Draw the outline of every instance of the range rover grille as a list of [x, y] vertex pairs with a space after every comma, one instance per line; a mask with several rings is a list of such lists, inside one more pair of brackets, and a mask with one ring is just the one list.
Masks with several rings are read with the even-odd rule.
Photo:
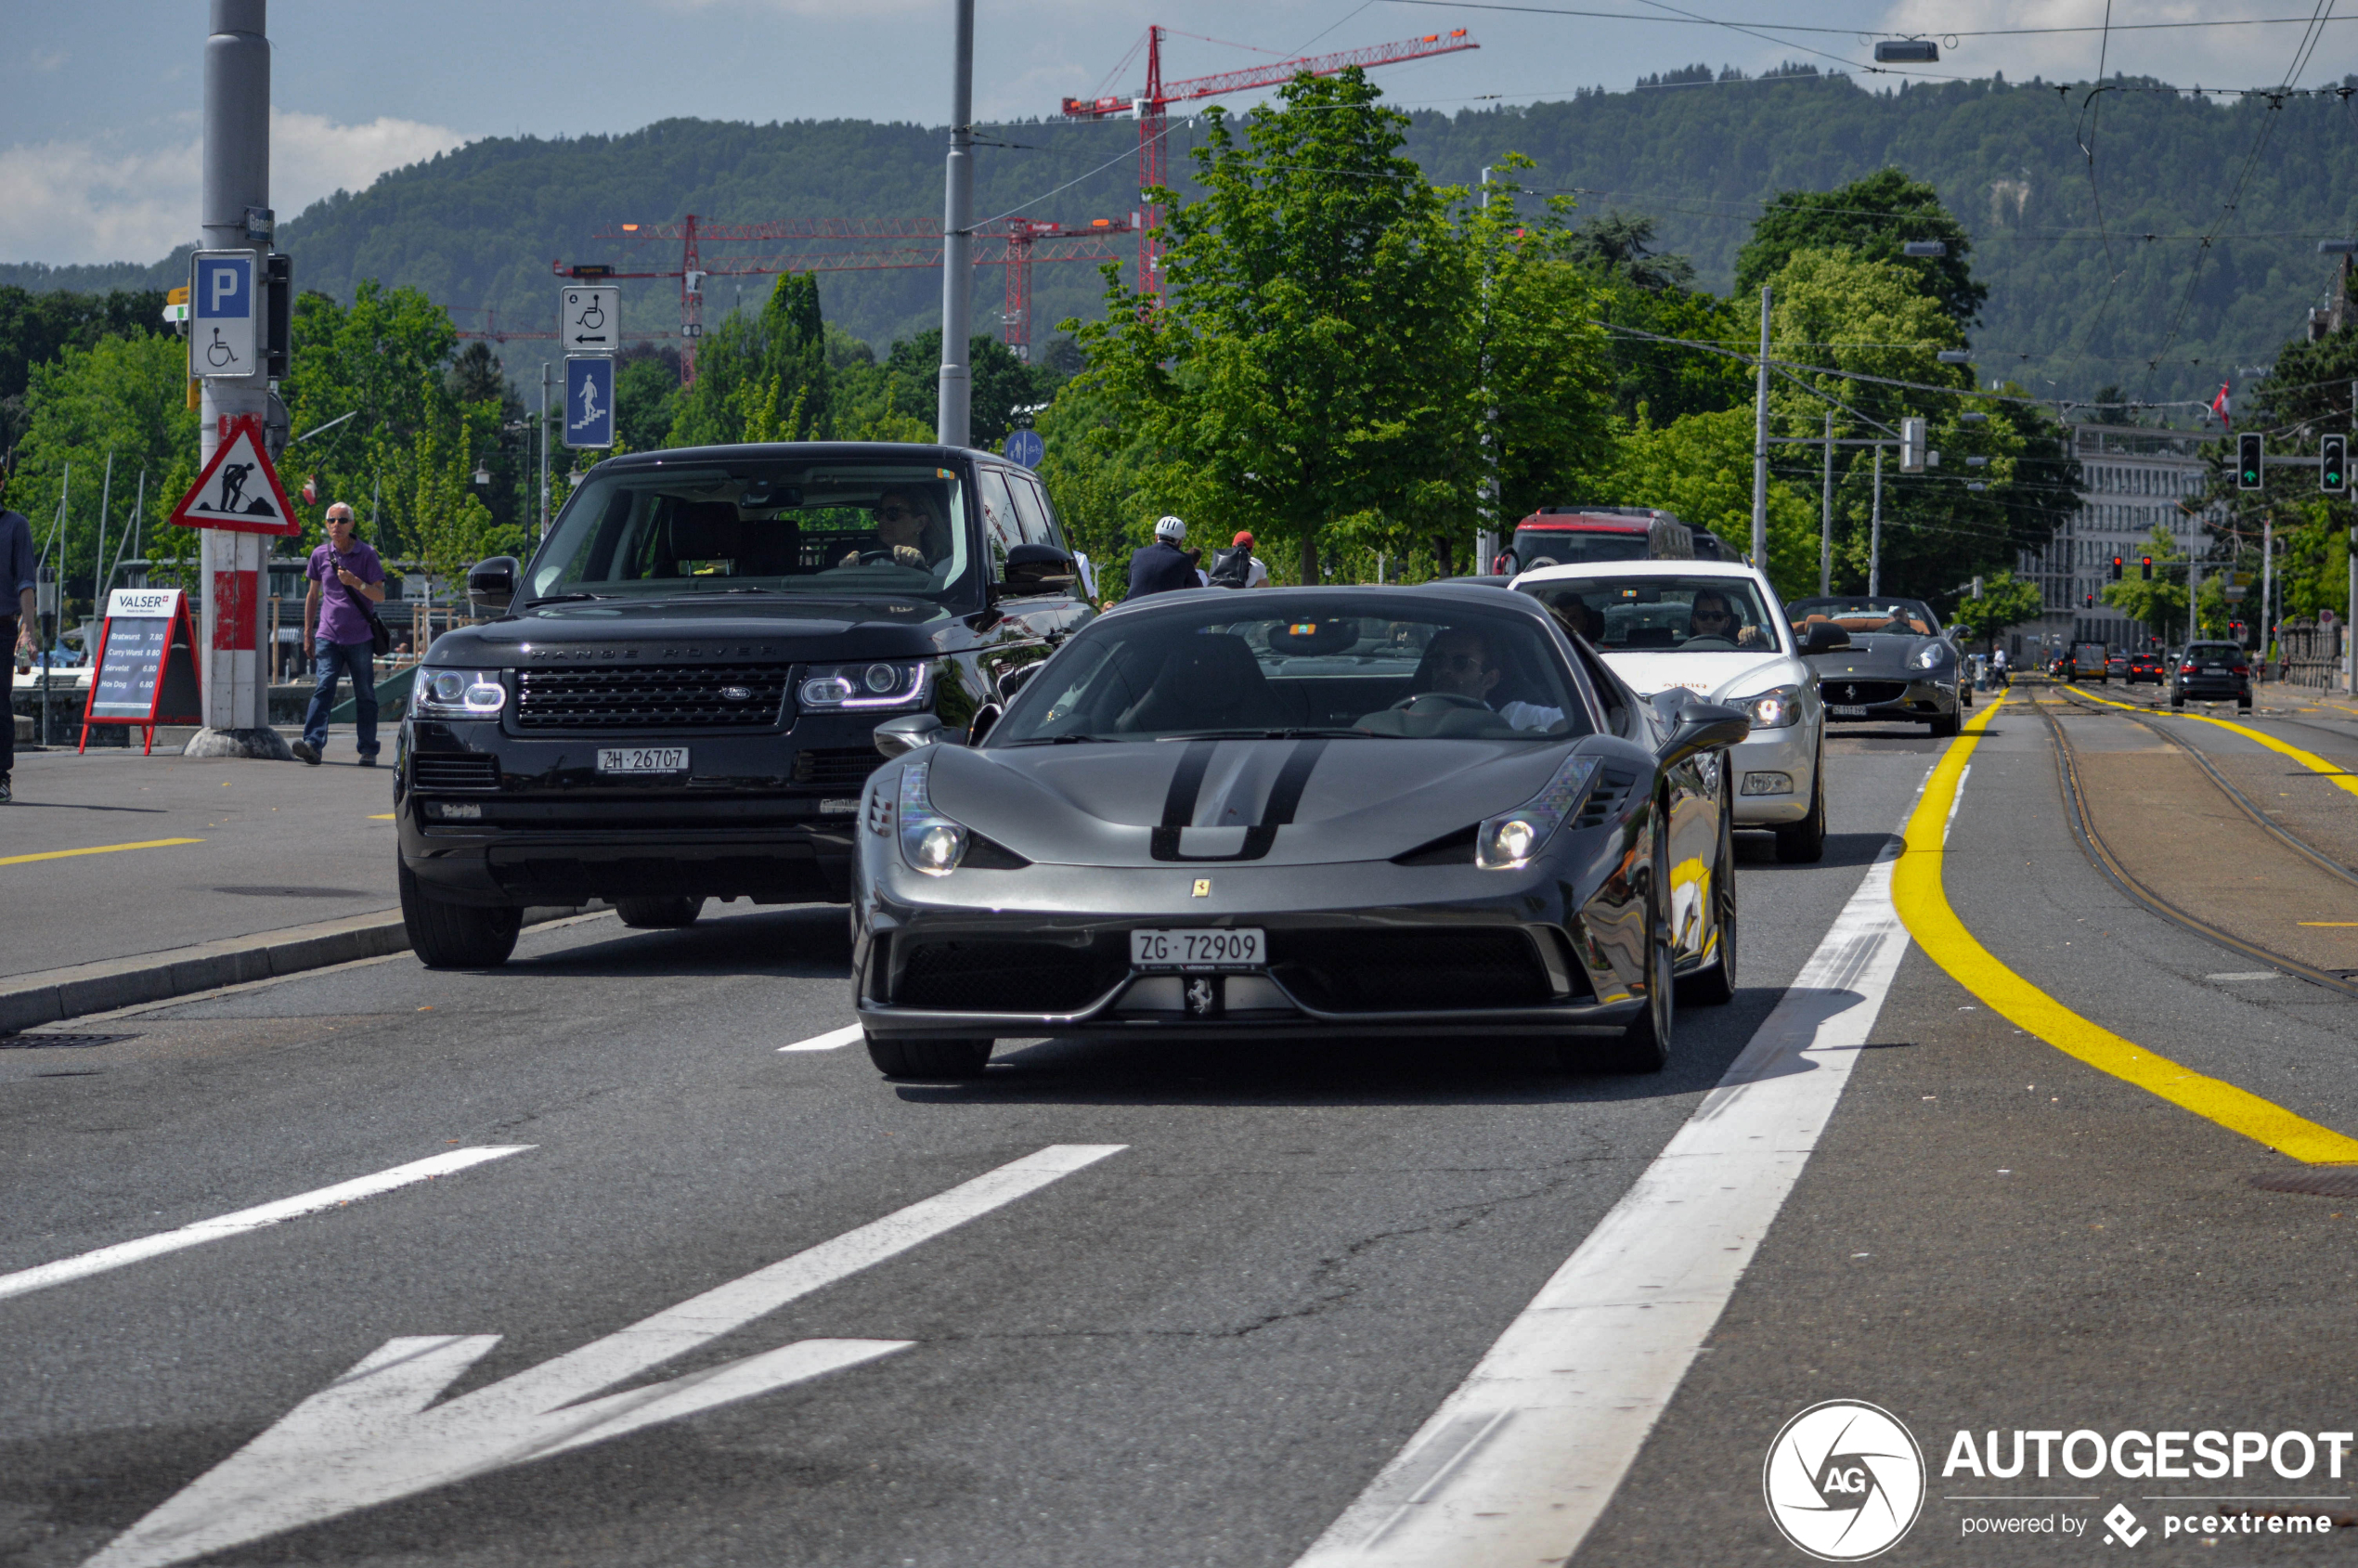
[[873, 745], [854, 748], [809, 748], [797, 753], [792, 777], [797, 784], [814, 785], [825, 789], [856, 792], [886, 759]]
[[755, 730], [773, 728], [781, 722], [792, 666], [778, 664], [529, 667], [517, 672], [516, 726], [523, 731], [607, 731], [693, 729]]

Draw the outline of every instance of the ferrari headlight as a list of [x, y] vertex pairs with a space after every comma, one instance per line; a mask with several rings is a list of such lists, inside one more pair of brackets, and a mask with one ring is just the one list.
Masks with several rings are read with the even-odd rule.
[[1799, 687], [1787, 685], [1741, 701], [1739, 705], [1749, 715], [1754, 731], [1790, 727], [1799, 722], [1803, 710], [1803, 694]]
[[966, 828], [938, 812], [932, 806], [929, 794], [930, 758], [905, 766], [900, 778], [899, 833], [902, 858], [912, 869], [932, 876], [947, 875], [957, 867], [965, 852], [969, 836]]
[[1477, 829], [1475, 863], [1484, 869], [1514, 869], [1524, 865], [1543, 849], [1561, 823], [1573, 813], [1586, 794], [1599, 762], [1594, 757], [1577, 756], [1568, 758], [1540, 793], [1517, 810], [1484, 821]]
[[806, 667], [797, 684], [797, 706], [805, 711], [891, 711], [921, 707], [928, 694], [933, 666], [928, 660], [877, 660], [858, 663]]
[[1909, 663], [1912, 668], [1933, 669], [1940, 667], [1949, 662], [1952, 651], [1946, 642], [1935, 641], [1911, 657]]
[[452, 719], [479, 719], [496, 717], [506, 705], [507, 693], [499, 671], [429, 667], [419, 669], [412, 688], [411, 713], [422, 717]]

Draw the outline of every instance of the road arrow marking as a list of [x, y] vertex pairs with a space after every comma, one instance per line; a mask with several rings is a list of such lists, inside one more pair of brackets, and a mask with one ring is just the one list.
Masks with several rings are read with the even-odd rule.
[[526, 1150], [536, 1146], [485, 1146], [447, 1151], [434, 1157], [327, 1187], [0, 1276], [0, 1300], [126, 1265], [154, 1256], [219, 1239], [356, 1200]]
[[726, 1335], [801, 1297], [1016, 1200], [1125, 1147], [1112, 1145], [1051, 1147], [684, 1302], [577, 1350], [436, 1406], [431, 1403], [498, 1342], [497, 1334], [395, 1338], [140, 1521], [84, 1565], [88, 1568], [158, 1568], [674, 1419], [890, 1354], [911, 1341], [806, 1340], [655, 1384], [590, 1397]]

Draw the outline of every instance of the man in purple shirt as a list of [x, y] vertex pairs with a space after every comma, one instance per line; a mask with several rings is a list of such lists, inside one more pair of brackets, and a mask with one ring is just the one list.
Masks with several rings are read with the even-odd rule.
[[318, 679], [306, 715], [303, 738], [290, 748], [304, 763], [317, 766], [321, 760], [341, 674], [349, 674], [355, 693], [357, 760], [361, 767], [374, 767], [379, 748], [371, 629], [362, 601], [380, 603], [385, 596], [383, 566], [373, 548], [356, 538], [354, 513], [349, 506], [339, 501], [329, 508], [326, 518], [329, 538], [311, 554], [306, 574], [310, 581], [304, 606], [304, 653], [315, 660]]

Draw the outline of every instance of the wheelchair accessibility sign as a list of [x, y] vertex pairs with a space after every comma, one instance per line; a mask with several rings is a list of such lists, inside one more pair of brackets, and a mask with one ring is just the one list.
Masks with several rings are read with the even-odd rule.
[[260, 308], [257, 302], [255, 253], [248, 251], [195, 252], [190, 284], [189, 373], [192, 377], [216, 379], [252, 377], [260, 371]]

